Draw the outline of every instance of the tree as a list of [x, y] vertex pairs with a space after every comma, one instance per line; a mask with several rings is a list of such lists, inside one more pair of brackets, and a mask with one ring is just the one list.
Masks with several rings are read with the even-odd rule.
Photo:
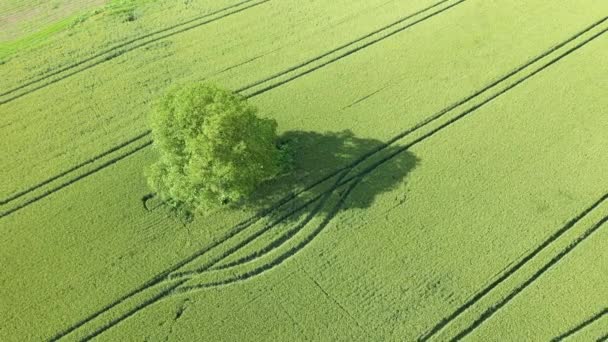
[[184, 209], [190, 212], [239, 201], [250, 195], [262, 182], [275, 176], [285, 169], [287, 157], [282, 149], [277, 146], [276, 121], [257, 117], [257, 109], [246, 102], [243, 97], [210, 85], [196, 83], [171, 90], [158, 102], [151, 116], [151, 124], [155, 145], [160, 155], [160, 159], [147, 170], [148, 184], [164, 202], [175, 208]]

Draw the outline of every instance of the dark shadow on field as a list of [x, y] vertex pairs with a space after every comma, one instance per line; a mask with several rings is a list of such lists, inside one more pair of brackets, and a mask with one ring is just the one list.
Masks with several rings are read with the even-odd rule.
[[[405, 177], [418, 164], [418, 159], [410, 152], [397, 145], [388, 145], [383, 141], [367, 138], [358, 138], [349, 130], [338, 132], [287, 131], [279, 137], [279, 144], [287, 144], [294, 155], [292, 169], [262, 184], [252, 197], [245, 201], [230, 204], [210, 212], [238, 210], [245, 209], [262, 214], [278, 224], [288, 224], [306, 217], [310, 220], [316, 215], [331, 212], [330, 217], [338, 211], [353, 208], [368, 208], [378, 195], [390, 191], [403, 184]], [[143, 206], [149, 211], [164, 207], [164, 211], [171, 212], [170, 208], [164, 206], [155, 199], [154, 193], [142, 197]], [[352, 183], [356, 183], [352, 196], [336, 206], [335, 201]], [[188, 212], [178, 212], [176, 216], [186, 225], [195, 217]], [[399, 194], [396, 202], [404, 201], [404, 194]]]
[[[306, 131], [289, 131], [280, 136], [279, 142], [289, 144], [294, 154], [294, 167], [290, 172], [264, 183], [249, 201], [245, 205], [256, 209], [269, 208], [289, 194], [305, 188], [345, 167], [343, 178], [338, 174], [291, 200], [273, 215], [284, 216], [286, 212], [299, 208], [312, 198], [319, 197], [317, 201], [298, 211], [282, 222], [286, 223], [298, 219], [315, 211], [319, 213], [333, 209], [333, 205], [317, 206], [318, 202], [323, 200], [323, 196], [329, 192], [338, 197], [351, 184], [358, 179], [357, 175], [364, 175], [361, 182], [356, 183], [356, 196], [344, 202], [340, 210], [352, 208], [368, 208], [378, 195], [392, 190], [401, 185], [407, 175], [418, 164], [418, 159], [410, 152], [394, 145], [386, 146], [385, 142], [376, 139], [358, 138], [349, 130], [339, 132], [322, 133]], [[348, 167], [372, 151], [381, 149], [352, 168]], [[384, 162], [381, 160], [392, 157]], [[336, 187], [341, 182], [345, 184]]]

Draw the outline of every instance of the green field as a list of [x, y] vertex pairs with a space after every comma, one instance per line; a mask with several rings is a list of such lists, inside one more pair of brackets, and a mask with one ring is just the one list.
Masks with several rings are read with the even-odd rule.
[[[545, 341], [550, 340], [597, 341], [608, 339], [608, 76], [608, 2], [589, 0], [530, 1], [434, 0], [363, 0], [309, 1], [275, 0], [168, 1], [156, 0], [49, 2], [10, 0], [0, 6], [0, 137], [0, 266], [0, 341], [78, 340], [125, 341]], [[171, 85], [206, 80], [243, 94], [264, 116], [277, 120], [281, 136], [295, 141], [296, 163], [293, 173], [265, 183], [243, 207], [216, 209], [187, 221], [174, 216], [158, 200], [141, 201], [149, 192], [142, 170], [157, 158], [147, 121], [151, 105]]]

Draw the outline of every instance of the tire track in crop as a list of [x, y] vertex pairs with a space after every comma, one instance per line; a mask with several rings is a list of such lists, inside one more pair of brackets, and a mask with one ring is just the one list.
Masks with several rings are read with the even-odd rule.
[[270, 262], [257, 267], [252, 270], [222, 280], [199, 284], [180, 287], [173, 290], [173, 293], [178, 294], [182, 294], [191, 292], [197, 290], [220, 286], [231, 284], [249, 279], [253, 277], [261, 274], [277, 266], [301, 250], [313, 240], [322, 231], [338, 212], [345, 202], [349, 195], [355, 188], [358, 185], [362, 178], [358, 177], [351, 182], [351, 183], [339, 197], [338, 202], [331, 209], [327, 215], [323, 220], [313, 231], [313, 232], [295, 246], [281, 254]]
[[[303, 68], [343, 50], [366, 40], [367, 39], [401, 24], [418, 15], [433, 9], [451, 0], [442, 0], [432, 5], [415, 12], [387, 25], [337, 47], [322, 54], [295, 65], [285, 70], [262, 79], [242, 87], [236, 90], [238, 92], [244, 92], [267, 82], [278, 78]], [[458, 0], [458, 1], [440, 10], [395, 30], [386, 35], [368, 42], [361, 46], [357, 47], [331, 59], [331, 60], [304, 72], [288, 80], [284, 81], [284, 84], [296, 78], [298, 78], [323, 67], [365, 48], [381, 41], [419, 23], [453, 7], [467, 0]], [[274, 88], [283, 84], [283, 83], [269, 86], [250, 95], [255, 96]]]
[[449, 315], [444, 318], [440, 321], [430, 330], [418, 338], [419, 341], [427, 341], [436, 334], [483, 298], [500, 285], [506, 281], [514, 274], [532, 260], [540, 253], [556, 241], [567, 232], [571, 230], [577, 223], [608, 199], [608, 192], [573, 218], [558, 230], [552, 234], [532, 251], [522, 258], [519, 262], [508, 269], [499, 277], [487, 286], [473, 295], [471, 298]]
[[128, 146], [136, 142], [149, 135], [152, 131], [148, 130], [144, 132], [101, 153], [60, 173], [37, 184], [27, 189], [10, 196], [4, 199], [0, 200], [0, 205], [5, 205], [21, 197], [46, 185], [57, 179], [62, 177], [92, 163], [105, 157], [112, 153]]
[[[344, 170], [353, 168], [374, 154], [380, 151], [402, 138], [416, 131], [434, 121], [450, 110], [443, 110], [432, 117], [401, 133], [387, 143], [365, 154], [350, 164], [314, 183], [299, 192], [290, 194], [279, 201], [272, 206], [247, 219], [230, 229], [228, 233], [216, 242], [196, 252], [189, 257], [170, 267], [139, 287], [85, 318], [79, 321], [68, 328], [56, 334], [51, 340], [56, 340], [63, 337], [133, 296], [168, 279], [169, 275], [215, 248], [249, 227], [259, 220], [295, 198], [300, 194], [313, 188]], [[523, 78], [482, 102], [472, 107], [408, 144], [366, 168], [359, 174], [346, 179], [339, 183], [338, 186], [343, 185], [359, 176], [369, 174], [377, 167], [402, 152], [468, 115], [479, 108], [553, 64], [572, 53], [607, 31], [604, 30], [563, 53]], [[580, 32], [537, 57], [468, 97], [448, 107], [452, 109], [456, 108], [514, 75], [528, 66], [548, 55], [606, 20], [605, 18], [599, 22]]]
[[[232, 248], [229, 249], [216, 258], [207, 263], [202, 266], [190, 271], [179, 272], [172, 274], [172, 277], [180, 277], [200, 274], [210, 269], [223, 260], [254, 241], [272, 228], [276, 227], [283, 221], [299, 211], [304, 209], [318, 200], [320, 202], [308, 213], [304, 219], [288, 231], [288, 234], [293, 232], [292, 236], [299, 231], [311, 221], [323, 208], [335, 190], [343, 184], [341, 182], [351, 169], [347, 169], [339, 176], [332, 187], [308, 200], [296, 208], [291, 210], [287, 213], [258, 231], [251, 235], [246, 239]], [[243, 262], [238, 264], [245, 264]]]
[[[547, 263], [533, 274], [533, 275], [511, 292], [503, 299], [486, 310], [470, 325], [455, 336], [451, 341], [460, 341], [474, 331], [488, 319], [503, 308], [508, 303], [520, 293], [544, 274], [548, 270], [557, 264], [561, 259], [567, 255], [579, 245], [591, 236], [603, 226], [608, 220], [608, 216], [605, 216], [575, 240], [562, 250]], [[607, 193], [603, 198], [605, 199], [608, 195]]]
[[[82, 179], [118, 162], [119, 161], [128, 157], [152, 144], [152, 141], [148, 141], [123, 154], [111, 159], [96, 167], [79, 175], [74, 178], [63, 183], [56, 188], [52, 188], [14, 207], [0, 213], [0, 218], [5, 217], [38, 201]], [[51, 180], [59, 178], [58, 176]], [[89, 162], [84, 165], [90, 164]], [[41, 185], [37, 187], [43, 186]]]
[[607, 307], [580, 323], [576, 326], [554, 338], [550, 341], [555, 342], [562, 341], [567, 338], [575, 334], [603, 317], [603, 316], [608, 315], [608, 307]]
[[[155, 31], [143, 35], [113, 46], [105, 50], [77, 62], [61, 68], [38, 78], [24, 83], [16, 87], [1, 93], [0, 98], [14, 93], [22, 89], [50, 79], [52, 77], [71, 70], [102, 57], [103, 59], [78, 70], [77, 73], [84, 71], [90, 68], [133, 50], [157, 41], [221, 19], [269, 1], [271, 0], [264, 0], [208, 20], [183, 28], [183, 26], [208, 18], [229, 10], [239, 7], [256, 0], [245, 0], [198, 17]], [[9, 102], [61, 80], [73, 75], [76, 73], [70, 73], [64, 77], [54, 80], [12, 97], [5, 100], [0, 100], [0, 105]], [[148, 41], [133, 47], [127, 47], [130, 45], [166, 32], [173, 30], [178, 28], [182, 28], [180, 30], [154, 38]]]
[[235, 246], [227, 250], [219, 256], [193, 270], [178, 272], [170, 275], [170, 278], [178, 278], [202, 273], [208, 270], [223, 260], [259, 238], [260, 237], [267, 232], [276, 227], [290, 217], [304, 209], [316, 201], [320, 200], [318, 204], [310, 211], [302, 221], [297, 224], [295, 229], [303, 227], [311, 221], [322, 209], [332, 193], [329, 191], [314, 197], [295, 209], [289, 211], [278, 219], [266, 225], [261, 229], [257, 231]]
[[[292, 67], [282, 72], [278, 73], [249, 85], [236, 90], [237, 93], [242, 93], [254, 87], [276, 79], [282, 76], [311, 64], [325, 57], [362, 41], [379, 33], [404, 22], [415, 16], [432, 9], [450, 0], [443, 0], [435, 4], [409, 15], [399, 20], [329, 51], [323, 54]], [[295, 79], [319, 69], [353, 53], [378, 42], [442, 12], [466, 0], [461, 0], [453, 4], [429, 15], [395, 31], [386, 36], [382, 37], [350, 51], [321, 65], [305, 71], [287, 80], [283, 80], [277, 84], [269, 86], [252, 94], [242, 95], [248, 99], [260, 95], [265, 92], [285, 84]], [[80, 167], [76, 166], [62, 173], [25, 190], [20, 191], [17, 195], [12, 196], [2, 201], [2, 205], [27, 194], [54, 180], [76, 170]], [[136, 137], [123, 142], [107, 151], [100, 154], [100, 156], [104, 156], [110, 153], [114, 152], [127, 145], [129, 141], [138, 138]], [[92, 157], [89, 162], [82, 163], [82, 167], [98, 160]], [[42, 196], [34, 201], [28, 201], [28, 205], [46, 196]], [[142, 135], [150, 135], [151, 131], [149, 130]], [[256, 4], [257, 5], [271, 0], [266, 0]], [[11, 210], [7, 213], [11, 213], [17, 210]], [[20, 209], [26, 206], [19, 206]], [[4, 216], [0, 214], [0, 219]], [[256, 5], [250, 5], [248, 8]]]
[[161, 299], [165, 297], [169, 294], [175, 289], [182, 285], [186, 280], [178, 281], [178, 282], [162, 292], [138, 305], [134, 308], [130, 310], [126, 313], [112, 320], [106, 324], [99, 328], [95, 330], [82, 339], [82, 341], [88, 341], [99, 335], [117, 324], [128, 318], [132, 316], [144, 308], [152, 304], [157, 302]]

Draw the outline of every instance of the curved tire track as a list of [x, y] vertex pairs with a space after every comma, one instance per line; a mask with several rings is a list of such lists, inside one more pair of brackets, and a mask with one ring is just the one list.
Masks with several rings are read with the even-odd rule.
[[253, 269], [242, 273], [222, 280], [194, 285], [184, 286], [173, 290], [173, 293], [178, 293], [182, 294], [197, 290], [231, 284], [249, 279], [265, 272], [277, 266], [301, 250], [313, 240], [322, 231], [338, 212], [352, 191], [359, 183], [362, 178], [356, 178], [340, 196], [338, 201], [334, 207], [329, 212], [322, 222], [304, 239], [294, 246], [271, 261]]
[[[306, 216], [305, 218], [288, 231], [292, 236], [299, 231], [305, 226], [322, 210], [332, 194], [342, 183], [341, 182], [350, 170], [346, 170], [339, 176], [332, 187], [302, 204], [296, 208], [291, 210], [287, 213], [255, 233], [251, 235], [246, 239], [223, 253], [218, 257], [213, 259], [209, 262], [191, 271], [179, 272], [172, 275], [174, 277], [180, 277], [194, 275], [204, 273], [220, 262], [244, 247], [248, 245], [256, 240], [271, 229], [278, 226], [282, 222], [289, 217], [317, 201], [319, 202]], [[242, 262], [237, 265], [241, 265], [246, 262]]]

